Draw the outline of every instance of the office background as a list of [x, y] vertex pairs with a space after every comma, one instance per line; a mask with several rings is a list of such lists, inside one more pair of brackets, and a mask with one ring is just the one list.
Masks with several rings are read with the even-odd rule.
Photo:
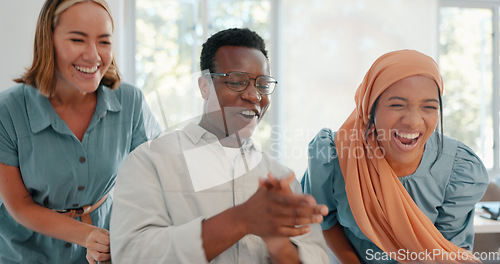
[[[258, 136], [264, 148], [295, 171], [297, 178], [301, 177], [307, 165], [307, 144], [322, 127], [338, 129], [354, 108], [354, 93], [365, 73], [376, 58], [389, 51], [400, 49], [414, 49], [430, 55], [440, 64], [445, 82], [444, 133], [457, 138], [472, 147], [483, 160], [493, 178], [499, 174], [500, 155], [498, 140], [500, 136], [499, 107], [498, 29], [500, 24], [498, 17], [500, 0], [478, 0], [474, 1], [456, 0], [358, 0], [348, 1], [316, 0], [307, 1], [289, 0], [108, 0], [115, 18], [115, 54], [124, 80], [135, 84], [143, 90], [151, 107], [164, 127], [169, 130], [180, 126], [183, 122], [200, 114], [202, 102], [193, 79], [197, 77], [200, 46], [207, 37], [219, 30], [230, 27], [249, 27], [263, 36], [270, 51], [272, 73], [279, 81], [277, 90], [272, 96], [272, 105], [259, 129]], [[2, 1], [0, 11], [0, 91], [14, 85], [12, 79], [20, 75], [31, 62], [35, 23], [43, 1], [39, 0]]]

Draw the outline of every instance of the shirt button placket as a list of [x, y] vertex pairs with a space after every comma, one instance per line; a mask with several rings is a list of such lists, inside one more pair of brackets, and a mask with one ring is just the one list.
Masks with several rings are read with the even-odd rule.
[[[86, 162], [86, 158], [84, 156], [80, 156], [79, 158], [79, 162], [82, 164], [84, 164]], [[84, 190], [85, 190], [85, 186], [81, 185], [80, 184], [77, 188], [78, 191], [81, 192]], [[79, 207], [78, 204], [73, 204], [78, 206], [74, 206], [74, 208]]]

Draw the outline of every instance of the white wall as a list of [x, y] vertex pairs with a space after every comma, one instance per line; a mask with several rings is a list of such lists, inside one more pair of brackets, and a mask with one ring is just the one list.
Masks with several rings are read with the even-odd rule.
[[402, 49], [414, 49], [436, 58], [438, 53], [437, 29], [438, 21], [438, 0], [375, 0], [340, 1], [322, 0], [315, 1], [287, 0], [282, 2], [282, 37], [280, 47], [282, 53], [278, 92], [284, 91], [282, 104], [283, 112], [283, 131], [272, 130], [274, 138], [282, 139], [284, 148], [278, 152], [284, 163], [291, 168], [301, 177], [307, 166], [307, 145], [321, 128], [326, 127], [337, 131], [355, 107], [354, 95], [365, 74], [376, 59], [386, 52]]
[[21, 1], [2, 1], [0, 11], [0, 90], [6, 89], [14, 84], [12, 79], [19, 76], [24, 72], [24, 68], [31, 64], [33, 49], [33, 42], [35, 29], [35, 25], [37, 20], [39, 11], [43, 5], [43, 1], [37, 0], [25, 0]]
[[[44, 1], [40, 0], [1, 0], [0, 9], [0, 91], [9, 88], [15, 84], [12, 79], [18, 77], [24, 73], [24, 68], [29, 67], [32, 61], [33, 45], [36, 22], [38, 18], [39, 13]], [[107, 0], [110, 6], [115, 20], [115, 51], [121, 73], [125, 74], [122, 64], [127, 63], [126, 58], [120, 58], [120, 54], [123, 54], [124, 50], [118, 44], [124, 37], [123, 25], [125, 20], [122, 14], [124, 13], [123, 0]]]

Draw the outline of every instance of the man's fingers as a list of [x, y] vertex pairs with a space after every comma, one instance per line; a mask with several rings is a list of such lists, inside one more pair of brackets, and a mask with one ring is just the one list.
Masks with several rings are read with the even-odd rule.
[[292, 193], [288, 194], [278, 193], [274, 193], [270, 195], [269, 196], [269, 197], [273, 202], [284, 205], [291, 206], [312, 207], [316, 206], [316, 203], [313, 197], [309, 195], [294, 194]]
[[259, 186], [259, 188], [264, 187], [268, 188], [268, 183], [265, 179], [259, 178], [258, 180], [259, 182], [258, 188]]
[[281, 179], [279, 182], [280, 189], [285, 191], [287, 193], [293, 193], [290, 187], [291, 181], [292, 183], [295, 179], [295, 174], [292, 172], [291, 171], [290, 175], [285, 178]]
[[325, 205], [318, 205], [319, 207], [318, 209], [320, 210], [316, 212], [320, 214], [323, 216], [329, 215], [328, 214], [329, 210], [327, 206]]
[[305, 226], [291, 227], [287, 227], [285, 226], [278, 228], [277, 232], [278, 232], [277, 236], [281, 236], [292, 237], [302, 235], [307, 233], [311, 231], [311, 227], [307, 225], [303, 225]]
[[[267, 178], [263, 181], [267, 182], [265, 186], [269, 189], [283, 190], [287, 193], [292, 193], [291, 189], [290, 188], [290, 183], [295, 179], [295, 175], [293, 172], [285, 178], [279, 179], [277, 179], [272, 173], [268, 173]], [[262, 179], [259, 179], [259, 184], [261, 183], [260, 180]]]
[[282, 179], [281, 182], [286, 184], [288, 185], [295, 179], [295, 175], [293, 171], [287, 176], [288, 177]]
[[323, 221], [323, 217], [320, 215], [308, 215], [310, 216], [296, 217], [284, 217], [280, 218], [280, 223], [279, 221], [280, 226], [295, 227], [307, 225], [311, 224], [320, 223]]
[[280, 182], [271, 172], [269, 173], [268, 173], [267, 177], [267, 181], [274, 187], [275, 187], [279, 186], [279, 182]]
[[298, 219], [303, 219], [296, 222], [291, 222], [281, 223], [284, 225], [300, 225], [314, 223], [321, 223], [323, 219], [323, 215], [327, 215], [328, 211], [327, 207], [323, 205], [316, 205], [312, 206], [302, 203], [298, 202], [299, 204], [294, 205], [286, 204], [287, 202], [294, 203], [298, 203], [292, 199], [285, 199], [283, 203], [273, 205], [268, 208], [268, 212], [277, 217], [281, 218]]

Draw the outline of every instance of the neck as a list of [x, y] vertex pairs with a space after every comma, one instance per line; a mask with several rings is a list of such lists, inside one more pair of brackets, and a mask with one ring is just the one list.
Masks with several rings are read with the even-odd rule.
[[200, 126], [209, 132], [215, 135], [222, 146], [226, 147], [237, 148], [241, 147], [243, 144], [243, 138], [240, 138], [238, 134], [229, 134], [227, 129], [215, 126], [215, 125], [210, 122], [207, 121], [205, 117], [204, 116], [200, 122], [199, 121], [199, 126]]
[[414, 173], [418, 167], [418, 166], [410, 168], [411, 167], [402, 166], [399, 168], [395, 168], [391, 166], [393, 170], [397, 176], [398, 177], [404, 177], [410, 175]]
[[395, 173], [397, 177], [402, 177], [410, 175], [414, 173], [417, 169], [420, 163], [422, 157], [419, 158], [418, 161], [407, 164], [398, 163], [390, 160], [391, 159], [387, 159], [387, 161]]
[[219, 139], [219, 143], [220, 142], [222, 146], [232, 148], [240, 148], [243, 144], [244, 143], [241, 138], [234, 136], [236, 135], [231, 135], [222, 139]]
[[57, 106], [61, 107], [68, 106], [78, 106], [86, 103], [95, 101], [96, 97], [96, 92], [89, 93], [85, 93], [77, 91], [73, 92], [64, 91], [60, 91], [56, 90], [55, 94], [51, 97], [49, 99], [52, 104], [56, 107]]

